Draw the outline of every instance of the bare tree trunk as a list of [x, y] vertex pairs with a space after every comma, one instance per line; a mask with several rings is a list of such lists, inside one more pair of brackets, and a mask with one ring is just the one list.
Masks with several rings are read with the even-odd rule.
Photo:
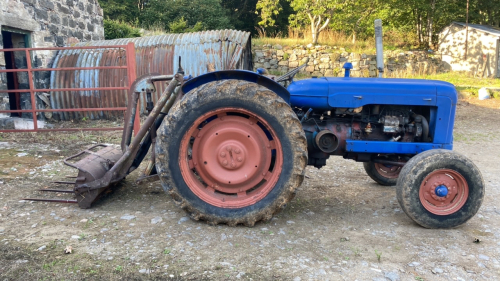
[[312, 44], [317, 44], [319, 34], [316, 29], [315, 23], [314, 19], [312, 22], [311, 20], [311, 28], [312, 40]]
[[318, 41], [318, 38], [319, 34], [318, 34], [313, 31], [312, 36], [312, 44], [316, 45]]
[[432, 44], [433, 28], [433, 22], [436, 0], [431, 0], [431, 11], [429, 11], [428, 18], [428, 36], [429, 46], [430, 48]]
[[415, 9], [416, 25], [418, 41], [419, 45], [421, 45], [423, 41], [422, 27], [420, 11], [417, 9]]
[[420, 35], [418, 22], [418, 18], [417, 13], [415, 8], [413, 11], [413, 13], [415, 20], [415, 24], [416, 24], [415, 28], [417, 37], [419, 41], [420, 44]]
[[317, 44], [320, 32], [324, 30], [328, 24], [330, 20], [330, 18], [327, 18], [324, 24], [320, 26], [322, 20], [321, 16], [312, 16], [309, 12], [308, 14], [311, 24], [312, 42], [313, 44]]

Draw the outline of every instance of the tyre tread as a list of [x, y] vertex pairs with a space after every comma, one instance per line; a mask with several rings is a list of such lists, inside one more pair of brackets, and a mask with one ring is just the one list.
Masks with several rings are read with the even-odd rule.
[[221, 94], [229, 94], [237, 98], [250, 99], [263, 107], [270, 114], [284, 121], [282, 123], [293, 148], [293, 169], [289, 180], [278, 198], [266, 207], [254, 212], [248, 213], [243, 216], [231, 218], [205, 213], [194, 206], [187, 200], [183, 198], [177, 189], [169, 170], [166, 168], [169, 156], [168, 149], [162, 149], [161, 145], [157, 145], [157, 165], [164, 190], [174, 199], [175, 204], [185, 210], [193, 220], [203, 220], [212, 225], [224, 223], [230, 226], [241, 224], [252, 227], [256, 222], [269, 220], [285, 206], [294, 197], [296, 189], [302, 184], [307, 163], [307, 142], [299, 120], [286, 102], [273, 92], [252, 82], [237, 80], [224, 80], [208, 83], [193, 90], [184, 96], [182, 100], [173, 106], [160, 131], [161, 141], [168, 143], [168, 132], [165, 131], [169, 124], [180, 121], [188, 105], [199, 105], [209, 102]]

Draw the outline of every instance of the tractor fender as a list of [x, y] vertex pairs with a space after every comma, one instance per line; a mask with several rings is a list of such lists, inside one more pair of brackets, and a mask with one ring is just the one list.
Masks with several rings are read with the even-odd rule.
[[238, 80], [242, 80], [252, 82], [262, 86], [274, 92], [286, 102], [290, 105], [290, 94], [287, 89], [280, 85], [280, 84], [269, 78], [250, 71], [242, 70], [225, 70], [221, 71], [212, 72], [198, 76], [185, 82], [182, 87], [183, 92], [186, 93], [204, 84], [215, 81], [233, 79]]

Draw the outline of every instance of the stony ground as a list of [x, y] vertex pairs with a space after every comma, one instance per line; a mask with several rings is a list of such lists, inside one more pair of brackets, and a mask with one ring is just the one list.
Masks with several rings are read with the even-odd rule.
[[[210, 226], [202, 222], [190, 220], [163, 191], [158, 183], [137, 186], [134, 182], [137, 173], [132, 175], [91, 209], [83, 210], [72, 204], [29, 202], [20, 199], [24, 197], [43, 196], [34, 189], [51, 186], [50, 181], [62, 179], [73, 172], [62, 164], [62, 158], [94, 142], [119, 143], [119, 134], [3, 134], [0, 147], [0, 275], [2, 280], [146, 279], [201, 280], [391, 280], [498, 280], [500, 275], [500, 206], [495, 197], [500, 196], [500, 175], [498, 165], [500, 158], [500, 102], [495, 101], [462, 100], [458, 106], [455, 134], [455, 150], [471, 158], [481, 170], [486, 183], [486, 197], [480, 212], [465, 225], [454, 229], [438, 230], [425, 229], [412, 222], [399, 207], [394, 188], [376, 185], [364, 172], [362, 164], [333, 157], [325, 169], [308, 168], [306, 180], [287, 209], [267, 223], [259, 223], [253, 228], [242, 227]], [[72, 254], [63, 253], [67, 245], [72, 247]]]

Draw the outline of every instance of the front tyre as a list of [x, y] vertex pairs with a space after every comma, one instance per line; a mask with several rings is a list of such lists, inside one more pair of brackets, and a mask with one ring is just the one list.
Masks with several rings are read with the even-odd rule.
[[205, 220], [211, 224], [225, 223], [229, 225], [244, 224], [250, 226], [261, 220], [268, 220], [294, 197], [296, 188], [302, 183], [307, 162], [306, 141], [301, 125], [291, 108], [273, 92], [254, 83], [237, 80], [225, 80], [208, 83], [190, 92], [177, 104], [173, 107], [159, 130], [159, 136], [156, 148], [157, 159], [156, 164], [163, 187], [183, 209], [187, 211], [193, 219]]
[[397, 198], [404, 212], [417, 223], [426, 228], [449, 228], [461, 225], [473, 217], [478, 211], [482, 203], [484, 195], [484, 182], [479, 170], [472, 161], [457, 152], [447, 150], [437, 149], [423, 152], [410, 159], [401, 171], [397, 184]]

